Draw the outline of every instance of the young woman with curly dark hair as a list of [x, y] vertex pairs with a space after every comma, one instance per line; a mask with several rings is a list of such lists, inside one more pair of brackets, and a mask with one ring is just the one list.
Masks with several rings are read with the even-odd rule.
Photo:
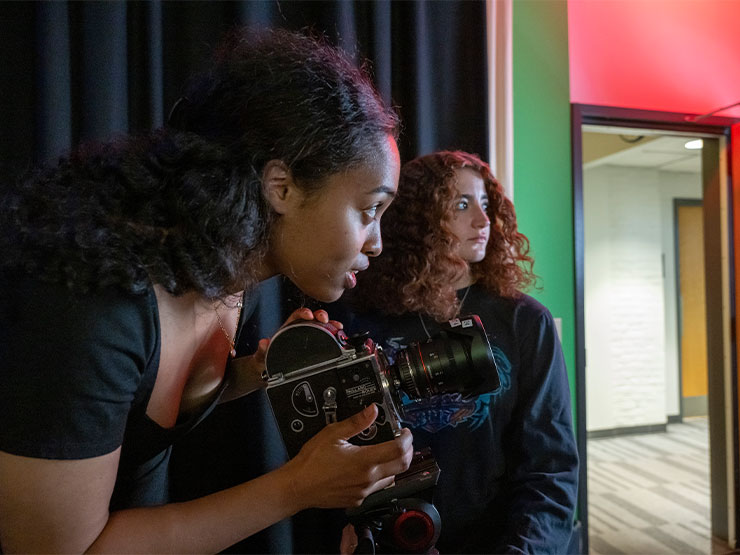
[[389, 209], [382, 229], [383, 253], [358, 280], [358, 286], [340, 309], [353, 308], [342, 318], [349, 333], [370, 331], [370, 337], [383, 345], [390, 359], [413, 342], [424, 341], [438, 332], [438, 323], [461, 315], [478, 314], [489, 336], [501, 384], [499, 390], [470, 398], [454, 392], [405, 402], [402, 421], [413, 430], [415, 449], [429, 447], [441, 470], [434, 497], [442, 522], [437, 548], [442, 553], [567, 553], [576, 503], [578, 457], [572, 429], [570, 395], [567, 374], [554, 321], [548, 310], [521, 290], [534, 282], [527, 238], [518, 231], [514, 207], [486, 164], [476, 156], [462, 152], [438, 152], [409, 161], [402, 167], [397, 198]]
[[[381, 249], [379, 220], [395, 194], [398, 179], [397, 116], [382, 103], [366, 76], [339, 51], [317, 40], [284, 31], [236, 32], [220, 47], [207, 71], [194, 77], [164, 128], [141, 136], [121, 138], [108, 144], [81, 147], [55, 166], [4, 190], [0, 202], [0, 460], [0, 549], [4, 552], [211, 552], [220, 550], [306, 507], [345, 507], [359, 504], [366, 495], [389, 484], [410, 463], [411, 441], [408, 429], [395, 441], [359, 448], [345, 440], [368, 427], [377, 415], [374, 407], [322, 430], [286, 465], [253, 481], [192, 501], [167, 505], [166, 468], [172, 442], [198, 422], [220, 399], [237, 396], [259, 376], [268, 342], [263, 340], [256, 355], [228, 365], [253, 286], [271, 275], [284, 274], [308, 295], [326, 301], [336, 300]], [[290, 317], [328, 321], [326, 312], [301, 309]]]

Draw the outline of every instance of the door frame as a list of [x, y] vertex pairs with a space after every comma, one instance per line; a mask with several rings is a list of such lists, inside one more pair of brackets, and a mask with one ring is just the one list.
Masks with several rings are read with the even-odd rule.
[[[584, 269], [583, 167], [582, 128], [584, 124], [611, 127], [641, 128], [673, 132], [711, 135], [717, 138], [724, 138], [727, 152], [731, 152], [731, 129], [740, 119], [716, 116], [700, 117], [690, 114], [572, 103], [571, 108], [571, 134], [573, 190], [574, 274], [576, 386], [576, 434], [581, 463], [579, 473], [578, 512], [582, 527], [581, 547], [586, 554], [589, 550], [586, 407]], [[730, 384], [724, 378], [714, 396], [721, 396], [717, 406], [722, 423], [726, 421], [724, 395], [726, 391], [737, 392], [736, 331], [734, 327], [735, 283], [734, 264], [729, 263], [729, 290], [732, 324], [730, 359]], [[735, 393], [734, 414], [729, 424], [734, 430], [730, 456], [732, 468], [727, 468], [728, 464], [718, 464], [716, 479], [727, 485], [728, 475], [733, 485], [733, 500], [738, 498], [738, 483], [731, 479], [739, 469], [737, 424], [738, 420], [737, 397]], [[728, 458], [717, 456], [712, 459], [712, 505], [723, 505], [723, 513], [716, 517], [726, 522], [728, 540], [734, 542], [739, 518], [737, 509], [734, 515], [727, 514], [728, 492], [719, 492], [715, 500], [715, 478], [714, 458]], [[726, 193], [728, 197], [727, 207], [728, 213], [729, 257], [734, 260], [731, 169], [727, 167]], [[725, 438], [728, 437], [724, 423], [717, 432], [710, 433], [710, 453], [727, 454]], [[712, 510], [712, 532], [715, 533], [715, 516], [717, 511]], [[710, 421], [712, 418], [712, 392], [710, 387]], [[704, 205], [705, 222], [710, 208]], [[720, 237], [712, 237], [709, 241], [722, 242]], [[716, 213], [710, 213], [709, 217], [715, 217]], [[724, 531], [720, 525], [719, 534]]]

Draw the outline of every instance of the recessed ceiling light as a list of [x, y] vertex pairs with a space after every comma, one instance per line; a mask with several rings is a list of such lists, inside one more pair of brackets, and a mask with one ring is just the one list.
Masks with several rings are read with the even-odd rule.
[[701, 139], [696, 139], [686, 142], [685, 145], [684, 145], [686, 149], [693, 150], [702, 149], [703, 145], [703, 140]]

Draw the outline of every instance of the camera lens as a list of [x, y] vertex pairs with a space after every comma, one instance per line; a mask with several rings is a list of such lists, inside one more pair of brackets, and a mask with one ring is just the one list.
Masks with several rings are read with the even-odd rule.
[[428, 340], [413, 343], [398, 353], [392, 371], [395, 375], [395, 381], [411, 399], [427, 398], [441, 393], [456, 392], [465, 395], [474, 395], [497, 390], [500, 386], [495, 360], [484, 328], [479, 318], [473, 315], [459, 318], [449, 323], [441, 324], [442, 330]]

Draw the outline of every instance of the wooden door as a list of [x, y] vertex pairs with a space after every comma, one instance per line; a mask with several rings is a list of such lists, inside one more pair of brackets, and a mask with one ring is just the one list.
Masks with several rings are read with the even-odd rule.
[[682, 398], [706, 398], [708, 390], [705, 282], [704, 261], [703, 207], [699, 204], [677, 204], [677, 211], [679, 270], [679, 295], [681, 302], [680, 320], [681, 332], [680, 341], [682, 388]]

